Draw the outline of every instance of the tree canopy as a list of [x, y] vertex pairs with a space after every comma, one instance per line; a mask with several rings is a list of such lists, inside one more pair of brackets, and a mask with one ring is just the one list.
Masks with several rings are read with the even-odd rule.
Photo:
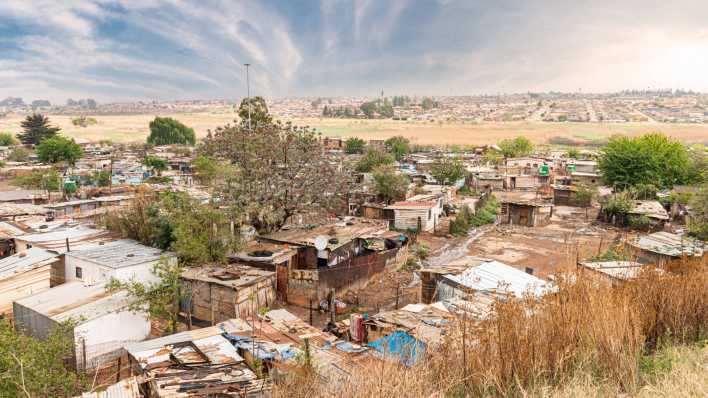
[[[264, 99], [259, 96], [254, 96], [256, 97], [244, 98], [241, 103], [238, 110], [238, 114], [242, 122], [244, 122], [247, 127], [249, 118], [249, 111], [252, 127], [263, 124], [268, 124], [272, 123], [272, 117], [269, 113], [267, 105]], [[250, 104], [250, 111], [249, 108], [249, 102]]]
[[212, 183], [215, 179], [219, 173], [220, 166], [218, 161], [209, 156], [201, 154], [194, 159], [192, 163], [195, 170], [197, 179], [203, 184], [208, 185]]
[[502, 153], [506, 158], [527, 156], [533, 153], [534, 146], [528, 138], [521, 136], [511, 139], [506, 139], [499, 142], [498, 145], [500, 148]]
[[708, 240], [708, 182], [701, 187], [701, 188], [692, 198], [690, 202], [692, 211], [689, 229], [692, 234], [702, 240]]
[[26, 162], [29, 158], [30, 153], [27, 149], [18, 146], [18, 147], [13, 148], [9, 154], [8, 155], [7, 160], [17, 162]]
[[162, 171], [167, 170], [168, 164], [166, 160], [162, 158], [152, 155], [147, 155], [139, 162], [150, 169], [153, 174], [160, 175]]
[[241, 211], [245, 221], [261, 231], [279, 230], [291, 216], [298, 213], [341, 208], [346, 201], [349, 179], [340, 170], [337, 164], [331, 162], [327, 157], [318, 134], [312, 129], [279, 122], [267, 122], [269, 118], [263, 118], [261, 122], [255, 123], [249, 128], [247, 120], [243, 120], [238, 124], [218, 128], [207, 137], [203, 150], [205, 154], [229, 162], [232, 167], [224, 169], [224, 177], [215, 188], [215, 193], [221, 202]]
[[150, 130], [150, 134], [147, 140], [148, 143], [154, 145], [170, 145], [175, 144], [190, 145], [194, 145], [196, 141], [196, 136], [194, 130], [186, 126], [177, 120], [169, 117], [160, 117], [158, 116], [150, 122], [149, 126]]
[[37, 155], [40, 161], [53, 164], [60, 163], [65, 163], [71, 166], [75, 165], [76, 161], [83, 156], [83, 149], [71, 139], [60, 135], [57, 135], [43, 140], [39, 144], [36, 148]]
[[73, 327], [68, 323], [61, 323], [54, 327], [45, 339], [41, 340], [26, 336], [15, 330], [11, 324], [4, 319], [0, 319], [0, 397], [59, 397], [79, 395], [90, 387], [90, 382], [87, 378], [72, 371], [66, 365], [66, 361], [74, 355]]
[[376, 148], [369, 148], [355, 166], [356, 171], [365, 173], [370, 172], [377, 167], [382, 165], [386, 165], [394, 163], [394, 157]]
[[404, 137], [400, 136], [395, 136], [390, 138], [385, 141], [385, 145], [388, 149], [394, 156], [397, 161], [402, 160], [405, 156], [411, 152], [410, 143], [408, 139]]
[[140, 189], [127, 208], [114, 211], [108, 214], [105, 220], [106, 227], [110, 230], [119, 232], [125, 237], [139, 241], [144, 244], [165, 250], [170, 249], [177, 253], [181, 262], [187, 265], [196, 265], [215, 262], [223, 263], [227, 261], [228, 255], [240, 247], [240, 236], [232, 231], [232, 224], [238, 221], [234, 215], [227, 210], [220, 209], [210, 204], [203, 204], [184, 193], [170, 192], [156, 192], [152, 190]]
[[359, 154], [363, 153], [366, 144], [364, 140], [356, 137], [351, 137], [345, 141], [345, 152], [348, 154]]
[[19, 142], [18, 141], [12, 133], [8, 132], [4, 132], [0, 133], [0, 146], [10, 146], [15, 145]]
[[686, 148], [679, 142], [675, 141], [660, 133], [655, 133], [636, 137], [614, 136], [602, 150], [598, 165], [606, 184], [622, 189], [626, 189], [637, 184], [652, 184], [660, 189], [669, 188], [676, 184], [682, 184], [688, 180], [689, 158]]
[[381, 165], [373, 170], [373, 176], [376, 193], [384, 200], [388, 203], [393, 200], [406, 198], [405, 197], [410, 182], [407, 176], [401, 174], [397, 174], [393, 166], [389, 165]]
[[445, 158], [437, 160], [431, 167], [431, 174], [439, 184], [451, 186], [465, 176], [466, 172], [464, 165], [460, 159], [453, 159], [445, 157]]
[[40, 189], [48, 191], [46, 192], [58, 191], [62, 188], [62, 181], [61, 174], [54, 168], [47, 170], [36, 170], [26, 175], [17, 176], [12, 182], [12, 184], [27, 189]]
[[60, 131], [59, 127], [50, 126], [48, 117], [38, 113], [33, 114], [28, 116], [21, 122], [22, 132], [17, 135], [20, 142], [26, 145], [37, 145], [43, 140], [55, 136]]

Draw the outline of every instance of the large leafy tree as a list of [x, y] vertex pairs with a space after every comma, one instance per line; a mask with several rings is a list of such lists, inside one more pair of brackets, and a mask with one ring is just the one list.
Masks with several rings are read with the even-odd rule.
[[110, 230], [117, 231], [125, 237], [137, 240], [144, 244], [162, 249], [176, 252], [181, 262], [187, 265], [196, 265], [215, 262], [224, 263], [228, 261], [228, 255], [240, 247], [240, 236], [232, 229], [237, 220], [233, 214], [210, 203], [203, 204], [184, 193], [170, 192], [159, 193], [148, 189], [140, 189], [128, 207], [108, 214], [105, 220], [106, 227]]
[[681, 184], [687, 181], [690, 162], [687, 150], [680, 142], [672, 140], [660, 133], [655, 133], [636, 137], [616, 136], [611, 138], [607, 145], [602, 149], [598, 164], [606, 184], [624, 189], [640, 184], [652, 184], [658, 188], [669, 188], [676, 184]]
[[36, 152], [39, 159], [43, 162], [55, 164], [58, 163], [65, 163], [71, 166], [74, 166], [77, 160], [83, 156], [83, 149], [72, 139], [57, 135], [43, 140], [36, 148]]
[[244, 212], [244, 222], [250, 223], [259, 230], [273, 230], [281, 228], [291, 216], [301, 212], [332, 211], [342, 206], [348, 192], [348, 178], [341, 172], [338, 164], [328, 159], [317, 134], [311, 128], [295, 126], [289, 123], [273, 122], [267, 117], [252, 123], [250, 129], [247, 120], [242, 120], [239, 124], [222, 126], [209, 135], [205, 141], [204, 151], [215, 158], [228, 161], [233, 166], [225, 171], [225, 177], [216, 188], [216, 193], [220, 200]]
[[10, 146], [15, 145], [19, 142], [18, 141], [12, 133], [8, 132], [4, 132], [0, 133], [0, 146]]
[[507, 158], [514, 157], [521, 157], [530, 155], [534, 151], [534, 146], [528, 138], [521, 136], [511, 139], [507, 139], [500, 141], [498, 145], [501, 150], [502, 154]]
[[446, 157], [435, 162], [431, 168], [431, 174], [439, 184], [446, 185], [452, 185], [465, 176], [466, 171], [462, 162], [458, 159], [451, 159]]
[[357, 171], [362, 172], [370, 172], [377, 167], [382, 165], [386, 165], [394, 163], [394, 157], [376, 148], [369, 148], [361, 159], [357, 162], [355, 167]]
[[359, 154], [363, 153], [366, 144], [364, 140], [356, 137], [352, 137], [345, 141], [345, 152], [348, 154]]
[[28, 145], [37, 145], [43, 140], [55, 136], [60, 131], [60, 127], [50, 126], [48, 117], [38, 113], [36, 113], [26, 117], [21, 123], [22, 131], [17, 136], [21, 143]]
[[196, 136], [194, 130], [186, 126], [180, 122], [170, 117], [155, 117], [155, 119], [149, 123], [150, 134], [147, 140], [148, 143], [154, 145], [170, 145], [175, 144], [194, 145], [196, 141]]
[[18, 333], [5, 319], [0, 319], [0, 397], [55, 397], [74, 396], [90, 388], [90, 383], [85, 376], [79, 375], [67, 368], [66, 361], [72, 357], [74, 352], [74, 344], [71, 324], [67, 323], [60, 324], [51, 331], [46, 339], [40, 340]]
[[267, 105], [264, 99], [259, 96], [254, 96], [256, 97], [244, 98], [241, 103], [238, 112], [240, 119], [248, 125], [249, 116], [250, 118], [252, 127], [263, 124], [268, 124], [272, 123], [272, 117], [269, 113]]
[[388, 203], [393, 200], [405, 198], [410, 182], [407, 176], [401, 174], [397, 174], [394, 167], [390, 165], [382, 165], [373, 170], [373, 176], [376, 193], [384, 200]]
[[410, 144], [409, 140], [404, 137], [400, 136], [395, 136], [390, 138], [385, 141], [385, 145], [398, 161], [402, 160], [405, 156], [411, 152]]

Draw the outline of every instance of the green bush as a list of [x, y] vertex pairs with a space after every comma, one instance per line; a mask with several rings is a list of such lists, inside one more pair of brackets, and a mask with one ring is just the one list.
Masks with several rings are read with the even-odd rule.
[[645, 229], [649, 226], [651, 222], [649, 218], [645, 215], [630, 215], [628, 218], [628, 222], [630, 227], [634, 229]]

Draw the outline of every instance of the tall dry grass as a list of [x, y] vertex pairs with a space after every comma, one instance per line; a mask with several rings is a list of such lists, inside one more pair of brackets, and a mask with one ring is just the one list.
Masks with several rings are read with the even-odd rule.
[[640, 390], [643, 382], [639, 364], [643, 356], [650, 354], [659, 346], [690, 343], [705, 338], [708, 332], [708, 264], [705, 260], [672, 264], [673, 272], [645, 271], [634, 281], [613, 287], [585, 274], [565, 274], [557, 277], [557, 291], [539, 300], [528, 298], [495, 303], [494, 315], [479, 323], [461, 317], [448, 333], [442, 345], [432, 350], [426, 360], [411, 369], [380, 361], [356, 368], [348, 378], [336, 382], [310, 373], [306, 376], [297, 374], [275, 384], [275, 397], [373, 396], [382, 397], [455, 396], [517, 396], [542, 395], [567, 385], [577, 385], [578, 380], [589, 380], [589, 385], [603, 385], [611, 391], [634, 393]]

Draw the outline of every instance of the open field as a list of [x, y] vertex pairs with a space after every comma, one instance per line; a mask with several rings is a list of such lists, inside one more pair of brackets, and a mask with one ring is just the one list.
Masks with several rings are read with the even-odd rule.
[[[502, 139], [523, 135], [538, 143], [546, 143], [550, 138], [561, 137], [587, 142], [602, 140], [614, 134], [638, 135], [649, 132], [662, 132], [688, 143], [700, 142], [708, 143], [708, 124], [591, 123], [506, 122], [488, 123], [436, 122], [313, 118], [291, 120], [295, 124], [312, 126], [328, 136], [343, 137], [356, 136], [366, 139], [383, 139], [396, 135], [402, 135], [408, 138], [414, 143], [424, 145], [473, 145], [493, 143]], [[155, 115], [137, 115], [95, 116], [99, 124], [83, 128], [72, 126], [70, 116], [49, 115], [52, 123], [58, 125], [68, 136], [85, 138], [94, 141], [105, 139], [117, 142], [131, 142], [144, 141], [148, 134], [148, 125]], [[208, 130], [224, 125], [234, 119], [234, 113], [183, 113], [171, 115], [161, 115], [173, 117], [195, 129], [199, 137], [205, 136]], [[12, 115], [0, 120], [0, 131], [19, 132], [22, 116]]]

